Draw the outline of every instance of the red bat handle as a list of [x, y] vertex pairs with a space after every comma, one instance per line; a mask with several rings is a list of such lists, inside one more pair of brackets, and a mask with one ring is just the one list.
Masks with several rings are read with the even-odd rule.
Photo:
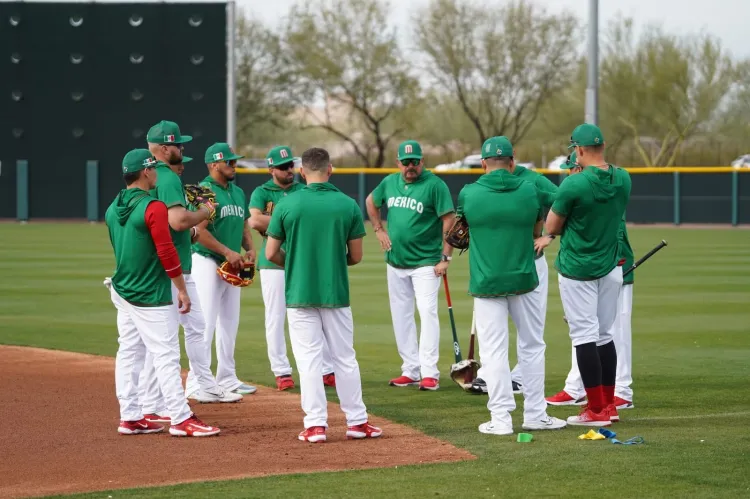
[[452, 304], [448, 285], [447, 276], [447, 271], [443, 276], [443, 280], [446, 297], [448, 307], [452, 309]]

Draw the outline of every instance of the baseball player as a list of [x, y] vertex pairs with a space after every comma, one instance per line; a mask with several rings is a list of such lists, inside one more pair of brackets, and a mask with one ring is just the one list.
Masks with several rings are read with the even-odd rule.
[[[623, 286], [619, 296], [618, 313], [612, 327], [612, 333], [617, 352], [617, 368], [614, 403], [617, 410], [633, 408], [632, 373], [632, 334], [631, 325], [634, 272], [630, 272], [623, 280]], [[564, 389], [556, 394], [546, 398], [548, 405], [585, 405], [586, 396], [575, 356], [575, 347], [573, 347], [573, 359], [570, 371], [566, 379]], [[618, 265], [625, 269], [633, 265], [634, 257], [629, 241], [624, 217], [618, 230], [619, 251], [619, 258]]]
[[[285, 197], [304, 188], [304, 184], [294, 181], [294, 159], [291, 149], [287, 146], [276, 146], [268, 152], [266, 159], [272, 179], [254, 190], [250, 198], [249, 208], [250, 216], [250, 227], [259, 232], [263, 239], [258, 262], [262, 293], [265, 309], [265, 325], [268, 357], [275, 377], [277, 389], [281, 391], [294, 388], [291, 365], [287, 356], [284, 326], [286, 318], [285, 293], [285, 278], [284, 269], [270, 262], [265, 258], [266, 232], [274, 207]], [[323, 385], [335, 387], [335, 377], [327, 343], [323, 341]]]
[[328, 152], [317, 147], [303, 152], [301, 173], [307, 182], [307, 186], [292, 196], [282, 199], [274, 210], [267, 230], [268, 236], [265, 250], [267, 259], [285, 269], [285, 297], [291, 342], [300, 377], [302, 409], [305, 413], [303, 430], [298, 436], [299, 440], [316, 443], [326, 441], [327, 419], [327, 405], [324, 385], [321, 376], [323, 343], [328, 342], [337, 378], [336, 389], [348, 426], [347, 439], [375, 438], [381, 436], [382, 430], [368, 423], [367, 411], [362, 399], [360, 371], [353, 346], [353, 322], [349, 296], [348, 266], [360, 263], [362, 256], [362, 242], [365, 232], [360, 207], [328, 181], [333, 170]]
[[[543, 211], [547, 212], [553, 203], [558, 187], [545, 176], [517, 164], [511, 160], [510, 173], [519, 178], [531, 182], [536, 188]], [[534, 328], [543, 334], [546, 316], [548, 289], [548, 266], [547, 261], [543, 252], [534, 252], [535, 266], [539, 281], [539, 285], [532, 293], [540, 299], [540, 307], [534, 311], [533, 324]], [[519, 341], [517, 345], [517, 363], [511, 372], [511, 381], [513, 394], [522, 394], [522, 372], [520, 360], [528, 351]], [[484, 371], [481, 367], [477, 373], [477, 377], [472, 384], [471, 391], [475, 393], [487, 393], [486, 383], [482, 377]], [[544, 355], [544, 349], [540, 353]], [[544, 375], [542, 370], [542, 380]]]
[[[398, 351], [402, 359], [401, 376], [389, 381], [389, 385], [400, 387], [419, 385], [419, 390], [437, 390], [439, 386], [439, 372], [438, 368], [440, 327], [438, 316], [438, 295], [442, 276], [447, 270], [454, 249], [443, 241], [443, 236], [451, 227], [455, 218], [453, 202], [449, 189], [442, 179], [425, 170], [422, 149], [418, 142], [409, 139], [398, 146], [397, 165], [401, 172], [386, 176], [366, 199], [367, 212], [377, 237], [385, 254], [387, 282], [392, 320]], [[388, 229], [383, 228], [379, 209], [385, 204], [388, 208]], [[414, 299], [420, 316], [421, 329], [418, 341], [414, 310]]]
[[[123, 178], [127, 187], [120, 192], [105, 212], [105, 219], [115, 256], [116, 266], [114, 274], [104, 282], [110, 293], [111, 299], [118, 312], [117, 319], [119, 348], [116, 356], [115, 381], [121, 420], [118, 430], [119, 434], [127, 435], [162, 432], [163, 426], [145, 418], [138, 396], [139, 377], [147, 352], [151, 355], [159, 388], [164, 395], [165, 409], [171, 423], [170, 434], [177, 436], [207, 436], [219, 434], [220, 430], [204, 423], [191, 412], [184, 395], [180, 374], [180, 348], [177, 328], [173, 327], [173, 314], [177, 309], [182, 316], [190, 313], [191, 301], [177, 252], [170, 235], [167, 205], [148, 194], [157, 183], [156, 167], [161, 165], [147, 149], [135, 149], [126, 154], [122, 162]], [[202, 211], [212, 211], [213, 205], [204, 205]]]
[[473, 296], [477, 336], [489, 399], [487, 406], [491, 415], [491, 420], [478, 426], [481, 433], [500, 435], [514, 434], [510, 412], [515, 409], [508, 358], [508, 315], [512, 318], [517, 330], [519, 363], [524, 381], [524, 430], [560, 429], [567, 425], [564, 421], [547, 415], [544, 397], [544, 360], [543, 319], [542, 308], [546, 301], [539, 294], [546, 294], [546, 289], [540, 290], [534, 255], [534, 239], [542, 234], [543, 210], [535, 185], [512, 173], [514, 165], [512, 144], [505, 136], [488, 138], [482, 146], [482, 167], [485, 172], [476, 182], [466, 185], [459, 194], [457, 213], [467, 221], [469, 229], [469, 254], [470, 274], [469, 293]]
[[[200, 183], [215, 192], [219, 211], [215, 219], [210, 222], [206, 221], [199, 225], [197, 239], [193, 247], [192, 261], [197, 292], [203, 307], [205, 321], [204, 340], [209, 350], [209, 358], [215, 330], [217, 360], [216, 381], [223, 390], [242, 396], [256, 392], [256, 387], [244, 383], [237, 377], [235, 363], [235, 347], [240, 317], [241, 288], [233, 286], [221, 279], [216, 270], [225, 260], [238, 269], [246, 261], [255, 263], [255, 252], [249, 227], [245, 224], [248, 218], [246, 197], [243, 190], [233, 183], [236, 173], [236, 161], [244, 156], [237, 155], [227, 143], [215, 143], [207, 149], [204, 158], [210, 174]], [[195, 377], [188, 376], [186, 390], [189, 395], [199, 388]], [[239, 253], [243, 247], [245, 251], [244, 257]]]
[[587, 404], [579, 415], [568, 417], [568, 424], [586, 426], [608, 426], [619, 418], [614, 402], [617, 356], [611, 329], [617, 315], [617, 306], [623, 281], [622, 269], [618, 265], [618, 230], [630, 197], [631, 181], [628, 172], [607, 163], [604, 157], [604, 137], [596, 125], [586, 123], [576, 127], [571, 136], [571, 147], [575, 148], [577, 159], [576, 173], [567, 177], [561, 184], [545, 225], [548, 236], [540, 237], [535, 244], [538, 250], [546, 247], [556, 235], [562, 234], [559, 251], [555, 263], [558, 273], [559, 289], [572, 343], [576, 348], [577, 362], [587, 396]]
[[[196, 233], [195, 226], [209, 218], [205, 210], [192, 211], [188, 209], [181, 177], [184, 170], [183, 146], [192, 140], [192, 136], [182, 135], [177, 124], [170, 121], [162, 121], [151, 127], [147, 134], [147, 140], [150, 152], [164, 164], [157, 168], [158, 177], [155, 189], [151, 192], [152, 196], [165, 203], [168, 209], [171, 235], [179, 256], [186, 284], [192, 303], [191, 311], [187, 314], [177, 314], [175, 308], [173, 327], [178, 330], [181, 324], [185, 333], [185, 349], [189, 359], [190, 369], [197, 378], [200, 390], [195, 390], [188, 396], [203, 403], [218, 402], [236, 402], [242, 398], [239, 394], [227, 392], [218, 385], [211, 372], [211, 362], [210, 349], [206, 345], [204, 339], [205, 322], [200, 298], [197, 294], [196, 287], [192, 274], [191, 239]], [[165, 402], [156, 379], [152, 357], [147, 355], [144, 369], [141, 376], [139, 391], [146, 418], [156, 422], [169, 422], [163, 414]]]

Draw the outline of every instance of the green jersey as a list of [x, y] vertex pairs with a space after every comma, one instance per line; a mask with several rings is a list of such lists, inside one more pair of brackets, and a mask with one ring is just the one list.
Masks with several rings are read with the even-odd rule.
[[[272, 214], [275, 206], [288, 195], [304, 188], [305, 184], [294, 182], [286, 189], [279, 187], [272, 179], [265, 183], [254, 190], [250, 198], [249, 209], [255, 208], [267, 213]], [[257, 268], [262, 269], [280, 269], [282, 268], [268, 261], [265, 255], [265, 248], [268, 237], [263, 237], [262, 245], [257, 260], [258, 261]], [[282, 244], [282, 249], [286, 250], [285, 244]]]
[[371, 194], [375, 207], [380, 208], [385, 202], [388, 208], [387, 218], [388, 232], [392, 245], [391, 249], [385, 253], [385, 261], [392, 266], [398, 268], [415, 268], [440, 263], [443, 246], [443, 223], [440, 217], [455, 211], [449, 189], [443, 180], [426, 170], [413, 182], [407, 184], [400, 173], [391, 174], [384, 178]]
[[[187, 203], [181, 178], [167, 166], [160, 166], [156, 168], [157, 174], [156, 188], [150, 191], [150, 195], [165, 203], [168, 209], [175, 206], [181, 206], [187, 208]], [[177, 251], [184, 274], [190, 274], [192, 266], [191, 247], [191, 230], [179, 231], [175, 231], [170, 227], [170, 231], [174, 245]]]
[[476, 297], [497, 297], [524, 294], [536, 288], [539, 282], [534, 261], [534, 226], [542, 218], [542, 209], [537, 191], [533, 184], [501, 168], [481, 176], [476, 182], [467, 185], [459, 192], [457, 213], [466, 219], [469, 229], [469, 258], [470, 272], [469, 293]]
[[269, 237], [286, 242], [285, 265], [285, 295], [287, 308], [342, 308], [350, 306], [349, 283], [347, 256], [347, 241], [365, 237], [365, 232], [361, 210], [355, 201], [328, 182], [308, 185], [293, 195], [282, 199], [274, 210], [267, 232]]
[[[626, 259], [622, 269], [626, 270], [632, 266], [634, 262], [634, 254], [631, 246], [630, 246], [625, 217], [623, 216], [618, 229], [618, 240], [619, 244], [618, 249], [618, 259]], [[623, 284], [634, 284], [634, 271], [624, 277], [624, 281]]]
[[[212, 177], [208, 176], [199, 184], [210, 188], [215, 194], [218, 207], [215, 219], [207, 224], [207, 230], [221, 243], [231, 250], [237, 253], [241, 252], [245, 223], [249, 215], [246, 205], [246, 197], [244, 191], [238, 186], [231, 182], [225, 187], [215, 181]], [[223, 263], [225, 259], [222, 255], [215, 253], [196, 241], [193, 245], [193, 252], [214, 259], [219, 265]]]
[[[522, 179], [531, 182], [536, 188], [540, 203], [544, 211], [549, 210], [555, 199], [558, 187], [545, 176], [521, 166], [515, 166], [513, 174]], [[543, 251], [538, 253], [535, 252], [535, 258], [541, 258], [545, 255]]]
[[626, 170], [610, 165], [606, 171], [593, 166], [588, 166], [579, 174], [570, 175], [561, 184], [551, 210], [566, 219], [560, 242], [560, 248], [554, 264], [561, 275], [575, 280], [595, 280], [608, 274], [618, 263], [618, 230], [630, 197], [631, 185], [630, 175]]
[[152, 307], [172, 305], [171, 281], [164, 269], [158, 255], [145, 218], [145, 212], [150, 203], [158, 201], [143, 190], [135, 188], [122, 190], [105, 212], [105, 221], [108, 228], [110, 240], [115, 255], [116, 267], [112, 279], [112, 284], [117, 294], [133, 305], [141, 307]]

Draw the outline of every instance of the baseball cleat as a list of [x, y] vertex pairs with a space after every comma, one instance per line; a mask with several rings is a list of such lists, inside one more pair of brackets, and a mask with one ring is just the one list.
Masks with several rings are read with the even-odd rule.
[[544, 398], [549, 405], [559, 406], [570, 405], [574, 405], [581, 406], [586, 404], [586, 396], [576, 399], [571, 396], [563, 390], [552, 396]]
[[336, 385], [336, 381], [334, 372], [323, 376], [323, 380], [324, 386], [333, 387], [337, 386]]
[[488, 394], [486, 383], [482, 378], [476, 378], [472, 383], [469, 389], [470, 392], [476, 394]]
[[512, 381], [512, 392], [515, 394], [522, 394], [522, 386], [521, 384], [514, 381]]
[[439, 389], [439, 384], [438, 379], [426, 377], [428, 378], [423, 378], [419, 385], [419, 390], [425, 391], [429, 390], [430, 391], [434, 391]]
[[400, 376], [400, 377], [390, 380], [389, 385], [398, 387], [415, 386], [420, 384], [418, 380], [412, 379], [406, 376]]
[[522, 428], [525, 430], [555, 430], [564, 428], [568, 425], [564, 420], [546, 415], [540, 419], [536, 421], [526, 422], [523, 423]]
[[513, 429], [512, 424], [503, 424], [490, 421], [479, 425], [478, 429], [481, 433], [485, 434], [500, 435], [511, 435], [514, 433]]
[[253, 386], [243, 383], [239, 385], [239, 386], [232, 390], [232, 392], [237, 394], [244, 395], [252, 394], [256, 392], [257, 388]]
[[382, 436], [382, 429], [381, 429], [366, 422], [362, 424], [354, 426], [349, 426], [347, 430], [346, 435], [347, 439], [353, 439], [376, 438]]
[[118, 429], [118, 433], [125, 435], [146, 434], [162, 432], [164, 428], [163, 426], [149, 421], [144, 418], [138, 421], [121, 421]]
[[194, 392], [188, 398], [195, 400], [201, 403], [231, 403], [240, 401], [244, 397], [241, 394], [227, 391], [221, 388], [215, 388], [211, 390], [200, 389]]
[[152, 423], [171, 423], [171, 419], [170, 416], [163, 415], [156, 413], [150, 413], [148, 414], [144, 414], [144, 419]]
[[282, 391], [295, 388], [295, 384], [294, 381], [290, 375], [285, 375], [283, 376], [278, 376], [274, 379], [276, 379], [276, 384], [278, 391]]
[[567, 422], [569, 425], [580, 426], [587, 426], [598, 427], [611, 426], [610, 413], [606, 408], [599, 413], [595, 413], [585, 406], [578, 416], [571, 416], [567, 418]]
[[314, 426], [306, 429], [299, 433], [298, 438], [301, 441], [306, 441], [312, 443], [322, 443], [326, 441], [326, 428], [321, 426]]
[[614, 404], [610, 404], [605, 410], [609, 413], [610, 421], [615, 422], [619, 422], [620, 420], [617, 408]]
[[171, 426], [169, 431], [171, 435], [176, 436], [201, 437], [216, 435], [220, 433], [220, 429], [206, 424], [199, 419], [193, 414], [186, 420], [178, 424]]
[[615, 397], [614, 399], [614, 403], [616, 407], [616, 409], [620, 410], [621, 409], [629, 409], [634, 408], [634, 406], [633, 402], [619, 397]]

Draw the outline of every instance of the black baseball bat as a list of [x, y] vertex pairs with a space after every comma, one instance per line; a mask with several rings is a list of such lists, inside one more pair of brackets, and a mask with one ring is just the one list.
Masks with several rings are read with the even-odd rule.
[[444, 287], [445, 291], [451, 325], [453, 338], [453, 342], [455, 362], [458, 363], [462, 361], [462, 356], [457, 334], [451, 300], [449, 289], [447, 275], [447, 271], [443, 276]]
[[633, 271], [639, 266], [661, 249], [666, 246], [667, 246], [667, 242], [663, 239], [659, 244], [643, 256], [640, 259], [633, 263], [633, 265], [623, 272], [623, 277], [627, 275]]

